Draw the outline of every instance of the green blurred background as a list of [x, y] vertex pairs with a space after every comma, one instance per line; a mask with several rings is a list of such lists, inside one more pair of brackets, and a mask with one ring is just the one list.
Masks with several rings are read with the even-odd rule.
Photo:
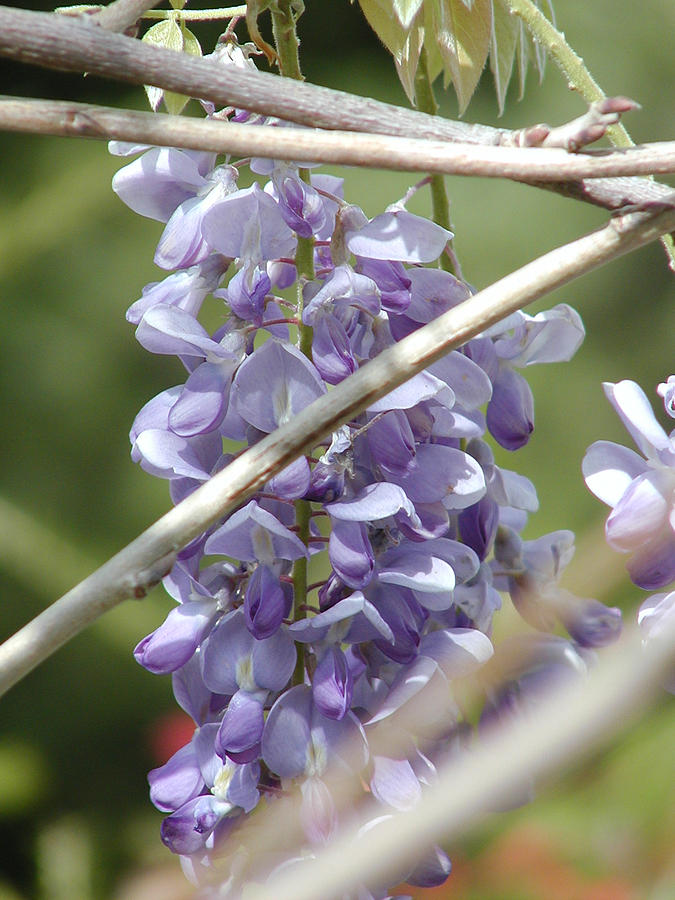
[[[140, 532], [170, 506], [165, 483], [143, 473], [129, 461], [128, 429], [142, 403], [182, 377], [178, 362], [151, 355], [139, 348], [123, 315], [147, 282], [164, 277], [151, 262], [161, 225], [131, 214], [110, 191], [110, 178], [120, 165], [102, 143], [1, 134], [0, 294], [3, 313], [0, 389], [5, 424], [0, 441], [0, 638], [9, 635]], [[159, 624], [172, 603], [158, 588], [143, 602], [129, 602], [80, 635], [2, 699], [0, 755], [0, 898], [174, 898], [185, 890], [176, 863], [158, 841], [160, 818], [147, 801], [146, 771], [164, 760], [181, 738], [169, 681], [142, 671], [130, 655], [135, 642]], [[672, 701], [665, 696], [638, 726], [543, 794], [533, 805], [497, 819], [451, 851], [457, 871], [440, 896], [470, 898], [665, 898], [674, 896], [672, 756], [675, 730]], [[535, 305], [537, 310], [564, 301], [580, 310], [588, 337], [573, 363], [530, 369], [538, 423], [531, 445], [502, 462], [535, 480], [542, 508], [529, 524], [529, 537], [562, 527], [577, 531], [579, 550], [568, 582], [634, 615], [641, 593], [627, 583], [622, 560], [606, 551], [601, 537], [604, 509], [585, 490], [579, 467], [586, 447], [597, 438], [628, 442], [601, 390], [602, 380], [636, 379], [648, 393], [674, 369], [675, 282], [660, 245], [653, 245], [582, 279]], [[675, 4], [646, 0], [638, 6], [621, 0], [557, 0], [557, 22], [607, 93], [629, 95], [644, 106], [626, 120], [635, 141], [675, 140], [673, 108]], [[602, 212], [525, 186], [448, 177], [457, 247], [467, 280], [480, 288], [541, 253], [603, 224]], [[300, 26], [304, 72], [314, 82], [398, 103], [406, 103], [388, 57], [369, 32], [357, 7], [344, 0], [308, 0]], [[545, 120], [556, 124], [580, 114], [584, 107], [550, 63], [542, 86], [530, 71], [525, 99], [518, 103], [514, 84], [499, 120], [490, 72], [486, 72], [465, 118], [512, 128]], [[84, 100], [144, 109], [143, 91], [1, 62], [0, 74], [5, 93]], [[412, 179], [404, 174], [333, 169], [346, 177], [345, 195], [373, 215], [405, 192]], [[205, 49], [212, 47], [219, 28], [195, 27]], [[454, 94], [442, 100], [442, 113], [456, 116]], [[427, 197], [418, 193], [412, 209], [428, 213]]]

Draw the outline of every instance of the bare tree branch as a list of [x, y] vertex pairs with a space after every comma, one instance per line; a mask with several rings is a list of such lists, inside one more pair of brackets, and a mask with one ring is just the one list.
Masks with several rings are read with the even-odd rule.
[[187, 95], [210, 100], [220, 106], [235, 106], [312, 127], [408, 135], [473, 143], [498, 144], [504, 130], [452, 121], [365, 98], [261, 72], [223, 65], [211, 59], [192, 56], [93, 28], [86, 17], [79, 19], [0, 7], [0, 55], [43, 67], [93, 74], [130, 83], [153, 85]]
[[[547, 126], [536, 126], [515, 132], [450, 120], [265, 73], [221, 65], [214, 61], [179, 53], [93, 28], [86, 20], [73, 20], [48, 14], [0, 8], [0, 54], [36, 65], [90, 73], [133, 83], [154, 85], [183, 94], [208, 99], [221, 106], [236, 106], [312, 127], [374, 133], [486, 146], [543, 144], [563, 141], [567, 147], [587, 127], [593, 132], [593, 125], [583, 116], [570, 133], [568, 125], [552, 129]], [[525, 182], [612, 210], [663, 201], [670, 188], [642, 180], [617, 184], [605, 182], [543, 182], [536, 178]], [[613, 115], [610, 98], [609, 111], [600, 115]]]
[[172, 564], [174, 553], [257, 491], [271, 476], [314, 447], [341, 424], [372, 404], [375, 400], [494, 323], [563, 284], [675, 229], [675, 192], [658, 208], [616, 216], [602, 229], [553, 250], [502, 279], [397, 343], [301, 412], [291, 422], [261, 440], [168, 513], [105, 564], [0, 646], [0, 695], [93, 620], [129, 596], [142, 596], [147, 586], [158, 580]]
[[[180, 117], [67, 102], [0, 97], [0, 129], [55, 135], [84, 137], [207, 150], [245, 157], [252, 156], [419, 172], [431, 172], [559, 183], [563, 180], [675, 172], [675, 141], [618, 150], [603, 150], [574, 154], [558, 149], [468, 145], [382, 135], [292, 128], [256, 127], [221, 121]], [[612, 199], [612, 209], [625, 205], [625, 190], [620, 190]], [[666, 196], [671, 190], [663, 185]], [[646, 182], [643, 190], [650, 191]]]
[[145, 11], [157, 5], [158, 0], [121, 0], [114, 0], [109, 5], [92, 16], [91, 21], [99, 27], [112, 32], [122, 32], [135, 23]]

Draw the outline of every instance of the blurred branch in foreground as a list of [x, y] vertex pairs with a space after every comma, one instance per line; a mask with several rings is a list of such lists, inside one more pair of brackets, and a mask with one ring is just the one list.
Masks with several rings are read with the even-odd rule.
[[[363, 820], [342, 834], [314, 858], [280, 871], [264, 886], [249, 895], [256, 900], [328, 900], [364, 881], [371, 884], [391, 882], [392, 871], [419, 857], [437, 839], [446, 843], [464, 835], [491, 812], [518, 801], [532, 782], [540, 783], [574, 764], [641, 716], [660, 688], [675, 662], [675, 617], [671, 617], [645, 647], [636, 626], [628, 631], [617, 645], [603, 651], [602, 659], [589, 676], [566, 681], [543, 694], [530, 710], [489, 733], [478, 743], [452, 757], [413, 811], [396, 813], [367, 829]], [[247, 845], [258, 861], [262, 850], [273, 851], [288, 822], [283, 802], [272, 806], [267, 816], [251, 829]], [[427, 704], [422, 693], [416, 700], [415, 717], [418, 723], [435, 718], [434, 696]]]

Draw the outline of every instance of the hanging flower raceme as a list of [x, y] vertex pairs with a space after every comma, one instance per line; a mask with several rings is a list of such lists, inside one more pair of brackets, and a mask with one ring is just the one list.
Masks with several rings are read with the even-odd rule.
[[[509, 317], [374, 403], [315, 449], [276, 475], [245, 505], [184, 548], [164, 585], [177, 603], [164, 624], [137, 645], [135, 658], [153, 673], [171, 673], [176, 700], [195, 722], [194, 738], [150, 777], [152, 801], [167, 815], [161, 838], [195, 875], [243, 817], [270, 797], [299, 786], [301, 824], [309, 850], [331, 838], [345, 813], [329, 789], [331, 770], [348, 770], [368, 784], [376, 819], [409, 807], [435, 776], [435, 762], [448, 754], [463, 723], [459, 707], [449, 708], [442, 727], [416, 743], [409, 735], [388, 755], [370, 752], [369, 736], [384, 719], [394, 721], [440, 683], [446, 690], [490, 659], [492, 619], [505, 589], [528, 621], [541, 630], [564, 625], [572, 639], [556, 638], [556, 647], [598, 647], [617, 636], [617, 611], [564, 595], [556, 582], [571, 550], [567, 531], [523, 544], [518, 533], [539, 504], [529, 480], [496, 464], [486, 432], [510, 450], [525, 444], [533, 429], [532, 396], [519, 370], [533, 363], [569, 359], [583, 338], [583, 325], [569, 306], [547, 312]], [[468, 285], [434, 264], [452, 234], [397, 202], [373, 219], [343, 199], [340, 178], [303, 173], [291, 162], [254, 160], [250, 168], [262, 180], [238, 189], [239, 166], [202, 152], [114, 146], [113, 153], [141, 154], [114, 177], [116, 193], [136, 212], [166, 223], [154, 261], [176, 272], [148, 286], [127, 313], [140, 343], [150, 352], [177, 356], [188, 376], [145, 404], [131, 429], [132, 457], [148, 472], [168, 480], [174, 503], [181, 500], [244, 449], [284, 424], [384, 349], [472, 295]], [[401, 876], [420, 886], [442, 883], [451, 865], [438, 848]], [[298, 242], [312, 242], [316, 274], [297, 274]], [[226, 319], [212, 334], [198, 319], [209, 303]], [[309, 563], [317, 577], [304, 596], [297, 572]], [[303, 352], [294, 337], [311, 329], [311, 350]], [[282, 293], [295, 284], [293, 302]]]

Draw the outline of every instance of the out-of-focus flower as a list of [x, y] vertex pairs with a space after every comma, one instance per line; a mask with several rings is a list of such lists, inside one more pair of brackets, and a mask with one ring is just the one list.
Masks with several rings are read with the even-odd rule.
[[[583, 471], [587, 486], [601, 500], [612, 507], [605, 529], [608, 543], [614, 549], [631, 555], [627, 567], [632, 581], [641, 588], [652, 590], [667, 586], [675, 579], [675, 429], [669, 436], [656, 419], [648, 400], [641, 388], [634, 382], [626, 380], [615, 384], [603, 384], [605, 393], [642, 454], [611, 442], [599, 441], [592, 444], [583, 460]], [[666, 406], [672, 403], [672, 377], [661, 387]]]

